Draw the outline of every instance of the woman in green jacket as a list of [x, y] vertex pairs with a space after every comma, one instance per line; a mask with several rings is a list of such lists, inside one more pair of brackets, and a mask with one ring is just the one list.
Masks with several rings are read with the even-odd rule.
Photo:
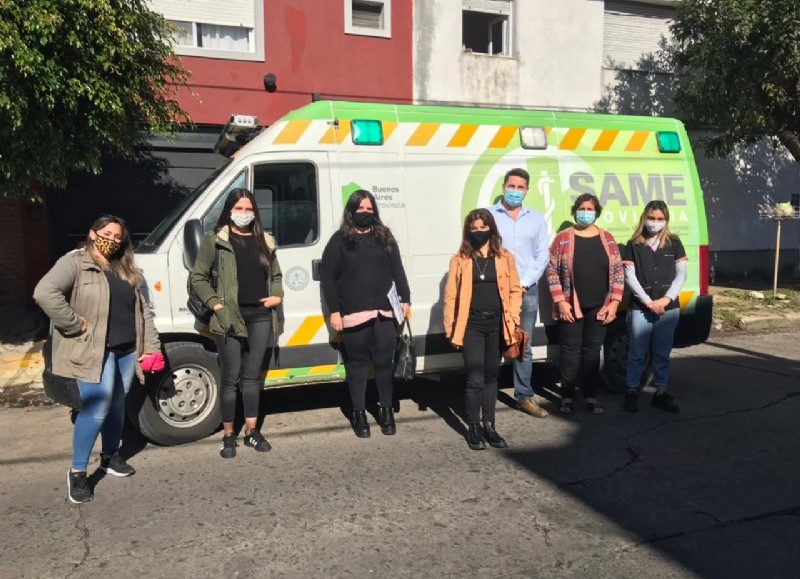
[[[237, 393], [241, 391], [245, 420], [244, 444], [260, 452], [271, 451], [271, 446], [257, 427], [260, 393], [263, 385], [264, 363], [268, 348], [275, 345], [279, 329], [277, 310], [283, 299], [282, 274], [275, 251], [275, 240], [263, 230], [254, 195], [248, 189], [236, 188], [229, 193], [215, 228], [202, 242], [191, 276], [191, 282], [196, 295], [214, 312], [208, 327], [213, 334], [220, 361], [222, 380], [220, 403], [224, 432], [220, 455], [224, 458], [235, 458], [237, 443], [233, 428]], [[212, 281], [215, 269], [219, 277]]]
[[82, 247], [63, 256], [36, 286], [33, 297], [53, 323], [53, 374], [76, 379], [82, 404], [74, 425], [72, 466], [67, 476], [69, 500], [74, 503], [89, 502], [94, 496], [87, 481], [87, 470], [90, 454], [98, 435], [102, 436], [101, 469], [114, 476], [126, 477], [136, 472], [118, 453], [125, 412], [125, 399], [135, 373], [143, 383], [142, 362], [151, 367], [153, 357], [161, 358], [158, 365], [163, 368], [159, 340], [148, 304], [141, 294], [144, 282], [141, 270], [135, 266], [131, 239], [124, 220], [105, 214], [94, 222]]

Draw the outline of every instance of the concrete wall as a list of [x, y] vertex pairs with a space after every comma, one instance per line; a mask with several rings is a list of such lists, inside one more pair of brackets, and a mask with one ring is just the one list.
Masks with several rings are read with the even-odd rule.
[[414, 97], [417, 102], [443, 102], [485, 104], [584, 110], [601, 96], [602, 84], [603, 2], [594, 0], [528, 0], [513, 2], [512, 33], [514, 47], [512, 56], [491, 56], [462, 52], [462, 0], [416, 0], [414, 4]]

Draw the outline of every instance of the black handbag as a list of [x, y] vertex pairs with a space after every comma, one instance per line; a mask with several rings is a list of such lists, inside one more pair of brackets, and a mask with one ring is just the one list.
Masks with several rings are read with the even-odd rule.
[[[209, 325], [213, 312], [197, 295], [192, 285], [190, 275], [187, 279], [187, 306], [198, 322], [204, 325]], [[216, 248], [214, 262], [212, 268], [210, 282], [212, 289], [217, 290], [219, 274], [218, 268], [219, 248]]]
[[414, 339], [410, 327], [409, 321], [406, 318], [400, 328], [400, 334], [398, 335], [394, 353], [393, 368], [393, 378], [399, 380], [410, 381], [414, 379], [416, 370], [416, 355]]

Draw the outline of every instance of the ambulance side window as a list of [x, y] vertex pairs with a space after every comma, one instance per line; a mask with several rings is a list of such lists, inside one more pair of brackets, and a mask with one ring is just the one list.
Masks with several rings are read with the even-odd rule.
[[225, 189], [211, 208], [206, 214], [203, 219], [203, 228], [205, 233], [212, 231], [218, 220], [226, 199], [230, 191], [236, 188], [247, 187], [247, 170], [244, 170], [236, 176]]
[[274, 236], [279, 247], [297, 247], [315, 244], [319, 236], [318, 199], [316, 169], [311, 162], [291, 162], [289, 163], [264, 163], [254, 167], [253, 191], [264, 228]]

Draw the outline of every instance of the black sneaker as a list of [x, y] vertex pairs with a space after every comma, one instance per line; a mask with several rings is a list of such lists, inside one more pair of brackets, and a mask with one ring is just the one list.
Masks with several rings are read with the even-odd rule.
[[675, 402], [672, 396], [665, 392], [661, 394], [656, 393], [651, 401], [651, 405], [667, 412], [674, 413], [679, 413], [679, 406]]
[[252, 430], [249, 435], [244, 436], [244, 445], [254, 448], [258, 452], [266, 452], [270, 451], [272, 447], [259, 430]]
[[237, 444], [235, 434], [225, 435], [222, 440], [220, 451], [220, 456], [224, 458], [232, 458], [236, 456], [236, 450]]
[[638, 412], [638, 392], [626, 392], [625, 399], [623, 409], [625, 412], [634, 413]]
[[67, 475], [68, 489], [68, 498], [72, 503], [79, 504], [88, 502], [93, 499], [93, 492], [89, 485], [86, 471], [73, 472], [69, 470]]
[[100, 468], [108, 474], [118, 477], [126, 477], [134, 475], [136, 470], [120, 457], [118, 453], [115, 453], [111, 456], [101, 455], [101, 461]]

